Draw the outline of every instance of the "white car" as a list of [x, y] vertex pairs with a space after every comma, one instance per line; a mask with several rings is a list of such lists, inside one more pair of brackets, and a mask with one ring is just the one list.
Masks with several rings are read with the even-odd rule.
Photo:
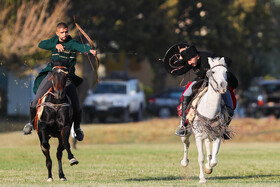
[[142, 121], [143, 110], [145, 106], [145, 97], [144, 93], [141, 88], [137, 79], [130, 79], [128, 80], [110, 80], [102, 81], [96, 86], [95, 91], [89, 90], [88, 95], [85, 100], [83, 106], [83, 112], [84, 122], [89, 123], [96, 117], [101, 122], [106, 122], [106, 119], [110, 116], [120, 118], [122, 122], [128, 122], [131, 116], [135, 121]]

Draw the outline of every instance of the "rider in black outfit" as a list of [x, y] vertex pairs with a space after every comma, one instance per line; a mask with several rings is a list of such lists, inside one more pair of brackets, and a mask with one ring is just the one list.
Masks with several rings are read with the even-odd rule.
[[[165, 67], [170, 74], [176, 76], [184, 74], [192, 70], [197, 76], [190, 84], [188, 88], [184, 91], [183, 95], [182, 106], [182, 111], [181, 122], [179, 130], [176, 130], [175, 134], [179, 136], [184, 136], [186, 133], [186, 110], [188, 105], [192, 98], [192, 87], [197, 81], [205, 79], [206, 73], [210, 68], [208, 61], [208, 58], [221, 57], [209, 52], [203, 52], [197, 51], [196, 47], [187, 45], [188, 44], [180, 43], [182, 44], [177, 44], [171, 47], [167, 52], [164, 59]], [[234, 111], [233, 102], [229, 90], [222, 96], [228, 109], [229, 114], [232, 118]], [[234, 89], [238, 87], [238, 81], [234, 75], [228, 70], [227, 75], [228, 86]], [[229, 68], [231, 63], [231, 59], [227, 57], [224, 57], [226, 63]]]

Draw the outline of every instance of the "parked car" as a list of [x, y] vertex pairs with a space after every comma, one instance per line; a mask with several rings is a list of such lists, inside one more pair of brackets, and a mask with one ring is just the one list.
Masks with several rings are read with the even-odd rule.
[[89, 90], [88, 95], [85, 100], [83, 106], [83, 112], [84, 122], [89, 123], [96, 117], [100, 122], [106, 122], [107, 118], [110, 116], [119, 118], [122, 122], [127, 122], [131, 116], [136, 122], [142, 120], [143, 110], [145, 106], [145, 98], [144, 93], [141, 88], [137, 79], [129, 79], [125, 80], [105, 80], [96, 86], [95, 90]]
[[249, 88], [245, 93], [245, 115], [249, 117], [255, 117], [257, 118], [269, 115], [274, 115], [279, 118], [280, 114], [280, 80], [264, 80], [257, 82], [257, 84], [253, 86], [249, 87]]
[[174, 89], [169, 89], [159, 94], [152, 96], [148, 98], [147, 108], [147, 112], [160, 117], [161, 118], [165, 118], [169, 117], [173, 115], [177, 115], [177, 106], [180, 104], [181, 100], [181, 96], [183, 93], [185, 89], [183, 88], [172, 88]]

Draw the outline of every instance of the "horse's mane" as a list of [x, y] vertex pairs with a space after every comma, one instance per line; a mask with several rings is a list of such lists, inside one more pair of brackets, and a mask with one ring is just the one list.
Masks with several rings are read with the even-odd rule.
[[54, 61], [53, 60], [50, 62], [52, 67], [59, 66], [63, 66], [67, 68], [69, 66], [69, 62], [66, 60], [59, 60], [61, 59]]
[[225, 66], [227, 66], [226, 61], [225, 63], [225, 58], [223, 57], [217, 57], [211, 58], [213, 57], [208, 57], [208, 62], [210, 59], [216, 64], [214, 65], [221, 64]]

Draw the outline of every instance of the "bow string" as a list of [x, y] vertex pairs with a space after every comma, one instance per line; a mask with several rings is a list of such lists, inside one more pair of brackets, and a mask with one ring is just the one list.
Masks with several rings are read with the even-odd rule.
[[[81, 32], [83, 35], [87, 40], [92, 48], [92, 49], [96, 49], [96, 47], [94, 45], [93, 41], [91, 39], [86, 33], [78, 24], [75, 20], [75, 18], [74, 16], [74, 20], [76, 27], [79, 29], [80, 33], [79, 33], [82, 43], [83, 41], [83, 40], [80, 34]], [[90, 59], [89, 55], [87, 54], [88, 59], [94, 72], [96, 80], [99, 82], [98, 74], [98, 70], [100, 63], [98, 58], [97, 55], [94, 55], [96, 63], [95, 62], [95, 66], [93, 66], [93, 64]]]

